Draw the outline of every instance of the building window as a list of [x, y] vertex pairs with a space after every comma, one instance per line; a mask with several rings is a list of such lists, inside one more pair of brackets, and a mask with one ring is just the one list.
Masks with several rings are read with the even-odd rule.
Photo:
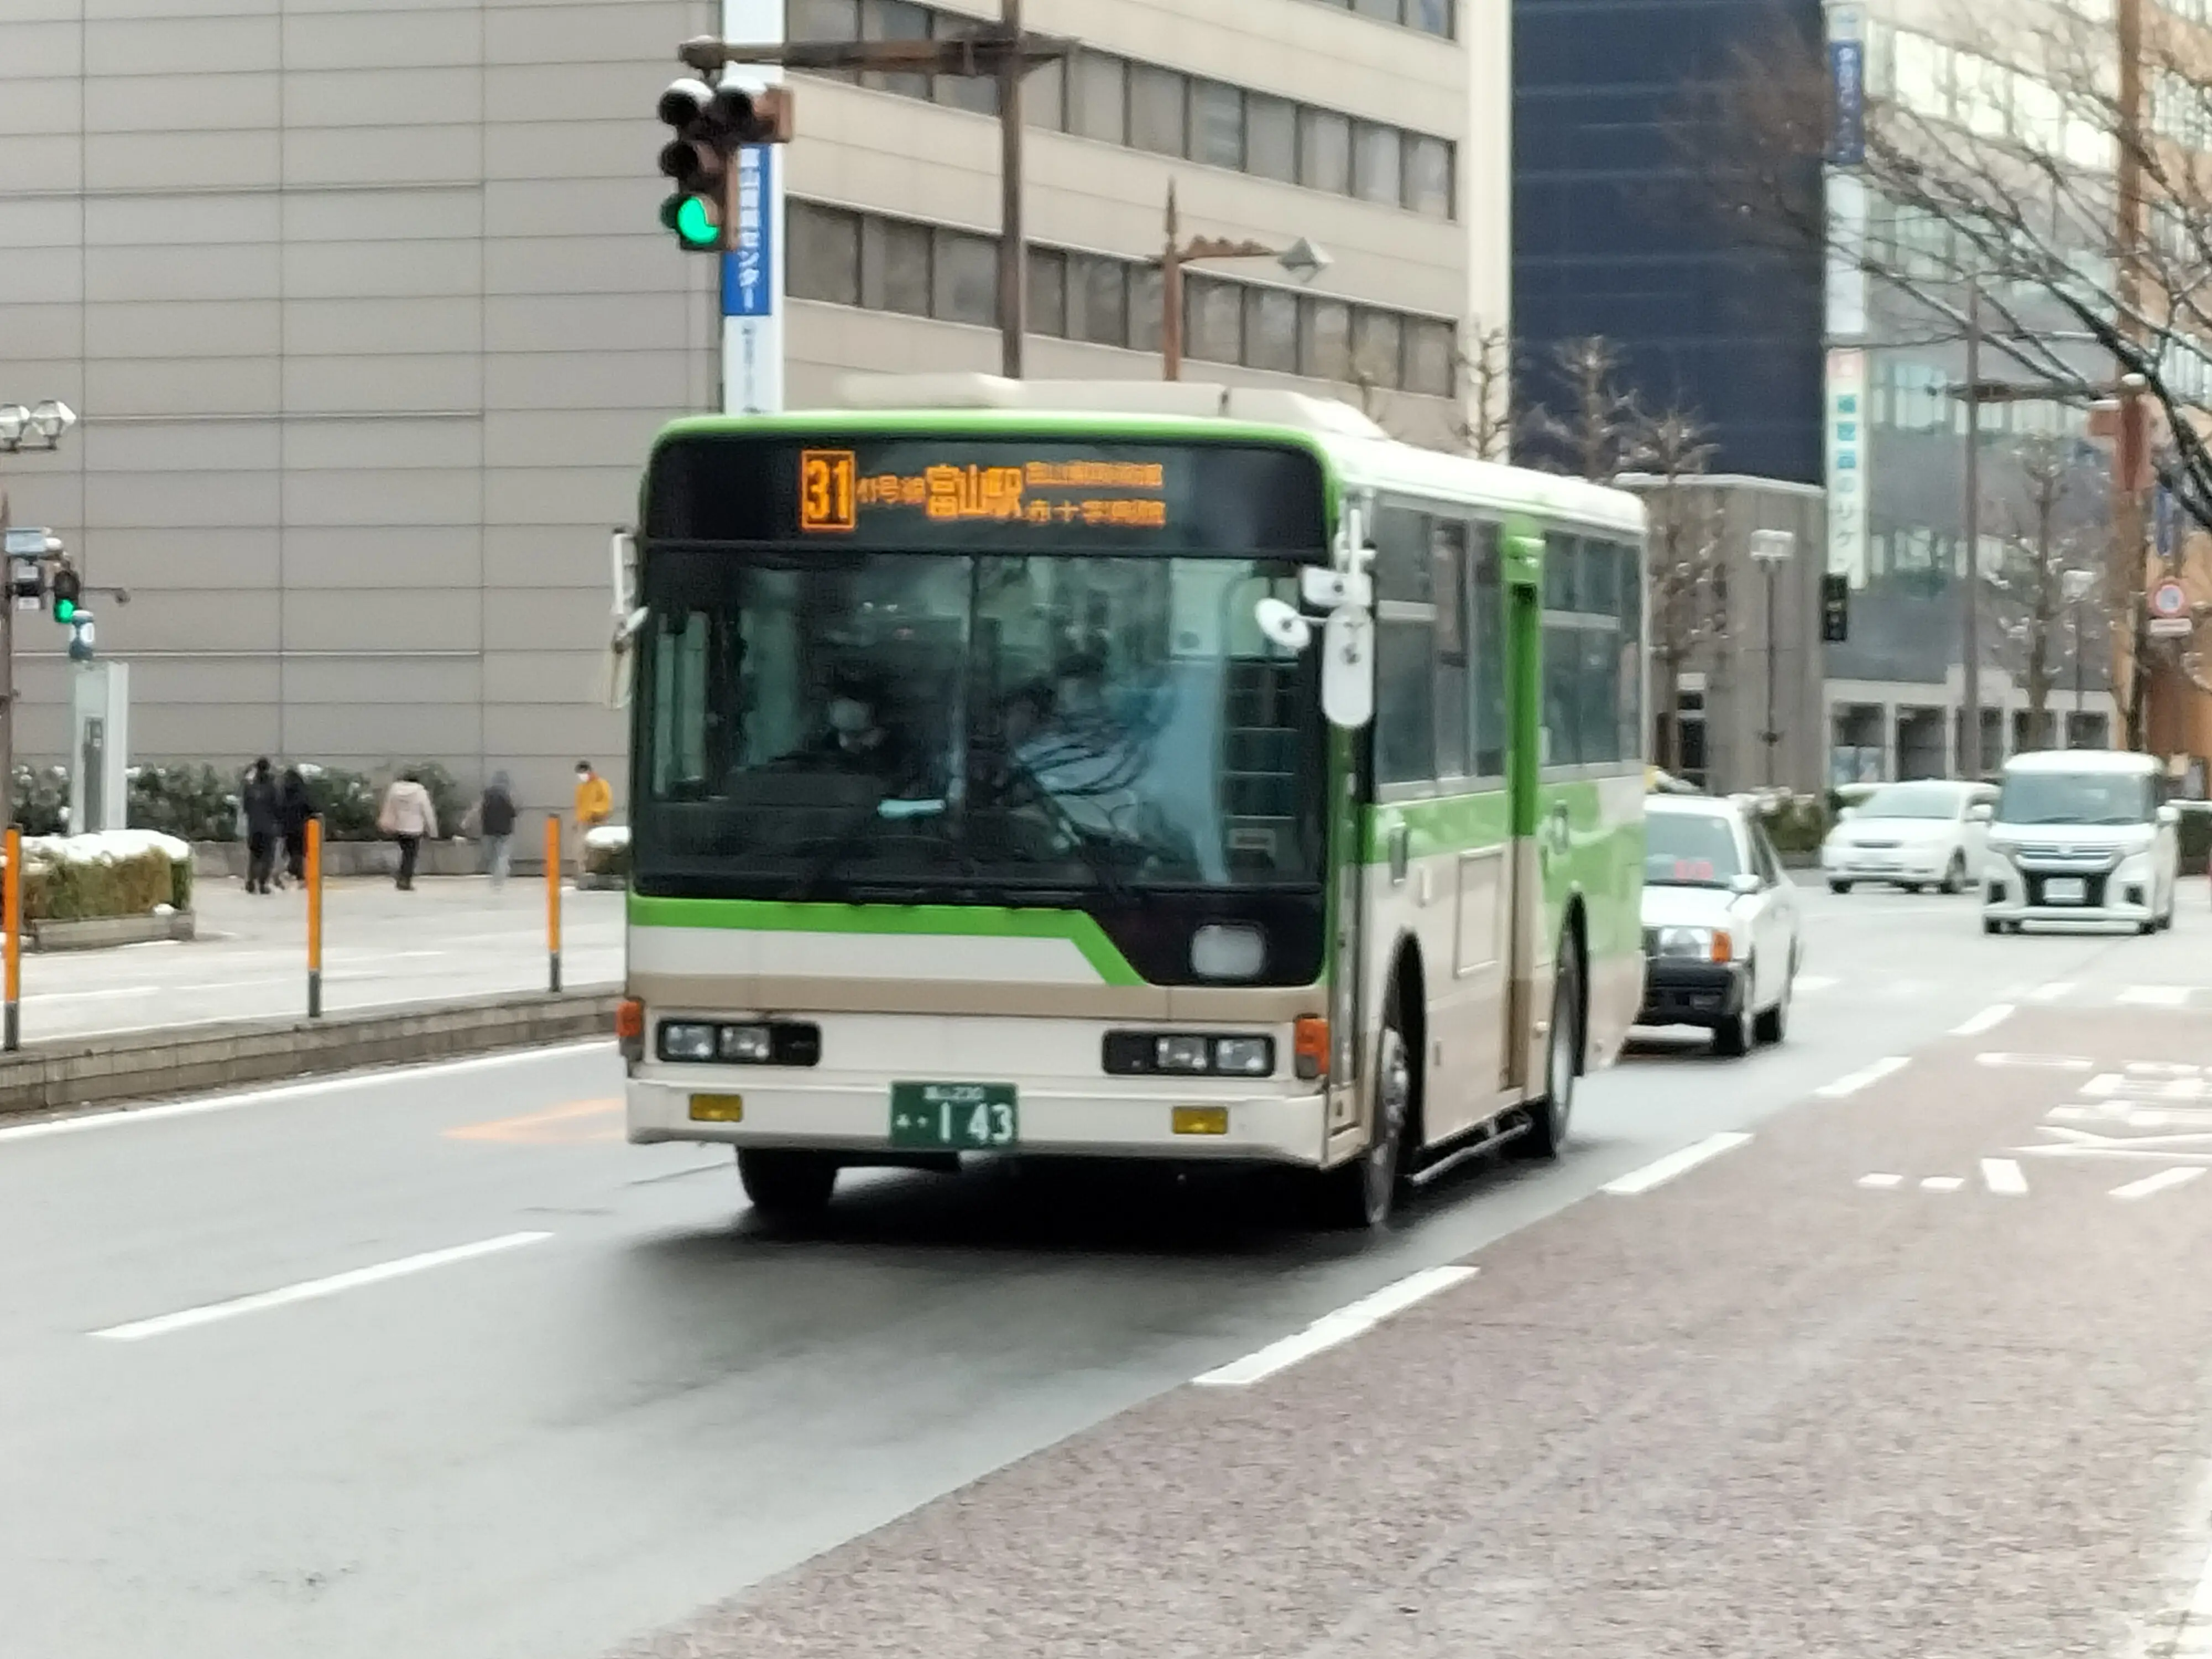
[[[941, 75], [934, 77], [934, 94], [937, 103], [980, 114], [995, 116], [998, 110], [998, 86], [995, 76]], [[958, 21], [939, 14], [935, 34], [940, 40], [957, 40], [979, 32], [984, 26], [971, 22]]]
[[[861, 0], [789, 0], [787, 24], [787, 39], [842, 41], [860, 39]], [[833, 77], [850, 83], [860, 77], [853, 71], [839, 71]]]
[[1239, 285], [1217, 278], [1193, 276], [1185, 280], [1185, 354], [1190, 357], [1229, 363], [1242, 362], [1242, 333], [1243, 299]]
[[1162, 332], [1164, 319], [1164, 275], [1158, 266], [1140, 264], [1127, 266], [1128, 346], [1134, 350], [1157, 354], [1163, 347]]
[[1299, 110], [1299, 157], [1298, 182], [1307, 187], [1346, 195], [1351, 190], [1351, 123], [1347, 116], [1309, 107]]
[[1396, 314], [1362, 307], [1354, 314], [1352, 330], [1353, 375], [1362, 383], [1394, 389], [1401, 384], [1401, 321]]
[[1429, 216], [1449, 219], [1454, 216], [1453, 148], [1443, 139], [1412, 135], [1405, 146], [1406, 175], [1405, 205], [1415, 211]]
[[1119, 145], [1127, 143], [1126, 66], [1122, 59], [1085, 51], [1072, 59], [1069, 130], [1077, 135]]
[[1244, 95], [1241, 89], [1220, 82], [1200, 81], [1192, 88], [1192, 160], [1233, 170], [1243, 170], [1245, 165], [1244, 134], [1245, 131]]
[[1362, 121], [1355, 127], [1354, 193], [1365, 201], [1401, 205], [1404, 187], [1400, 131], [1395, 128]]
[[928, 227], [897, 220], [871, 218], [864, 222], [862, 277], [863, 305], [873, 308], [927, 317], [931, 310], [931, 234]]
[[1349, 381], [1352, 377], [1350, 307], [1338, 301], [1308, 300], [1303, 306], [1299, 372], [1305, 376], [1334, 381]]
[[935, 237], [932, 314], [944, 320], [991, 325], [998, 322], [996, 238], [940, 228]]
[[787, 209], [787, 283], [792, 297], [851, 306], [861, 302], [860, 215], [811, 203], [793, 201]]
[[1454, 0], [1405, 0], [1405, 22], [1410, 27], [1428, 33], [1450, 38], [1455, 34]]
[[1454, 393], [1457, 332], [1449, 322], [1416, 319], [1406, 325], [1404, 347], [1406, 391], [1429, 396], [1448, 397]]
[[1140, 64], [1131, 64], [1128, 74], [1129, 143], [1135, 148], [1168, 155], [1182, 156], [1188, 148], [1187, 115], [1188, 84], [1184, 76], [1176, 71]]
[[1067, 256], [1057, 250], [1033, 246], [1029, 249], [1028, 325], [1032, 333], [1061, 337], [1067, 334]]
[[[863, 38], [873, 40], [928, 40], [932, 35], [932, 15], [927, 8], [907, 0], [866, 0], [861, 20]], [[862, 83], [872, 88], [926, 100], [931, 95], [931, 76], [922, 74], [902, 72], [871, 72], [862, 76]]]
[[1253, 368], [1295, 374], [1298, 359], [1298, 296], [1282, 289], [1255, 286], [1247, 289], [1244, 336], [1245, 363]]
[[1024, 80], [1023, 106], [1025, 125], [1049, 131], [1063, 131], [1066, 125], [1066, 61], [1057, 58], [1040, 65]]
[[1352, 0], [1352, 9], [1361, 15], [1394, 23], [1400, 22], [1402, 17], [1401, 0]]
[[1099, 256], [1075, 255], [1069, 258], [1067, 300], [1069, 314], [1068, 338], [1120, 347], [1127, 342], [1126, 265], [1121, 261]]
[[1297, 181], [1297, 106], [1285, 100], [1255, 94], [1246, 97], [1246, 170], [1255, 174], [1291, 184]]

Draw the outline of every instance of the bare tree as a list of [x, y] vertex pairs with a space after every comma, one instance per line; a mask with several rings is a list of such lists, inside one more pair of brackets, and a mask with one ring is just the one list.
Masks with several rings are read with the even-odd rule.
[[[1956, 4], [1930, 24], [1944, 49], [1922, 52], [1887, 93], [1866, 100], [1863, 151], [1838, 188], [1864, 191], [1869, 211], [1830, 223], [1819, 173], [1834, 130], [1831, 76], [1817, 43], [1785, 29], [1741, 53], [1731, 71], [1696, 96], [1675, 132], [1729, 222], [1754, 242], [1828, 247], [1917, 306], [1932, 339], [1962, 331], [1968, 291], [1979, 292], [1991, 353], [2076, 405], [2118, 395], [2123, 408], [2147, 407], [2144, 435], [2130, 434], [2184, 514], [2212, 529], [2212, 459], [2203, 421], [2212, 387], [2212, 36], [2165, 7], [2124, 3], [2117, 12], [2132, 38], [2121, 40], [2109, 9]], [[2105, 586], [2118, 619], [2116, 687], [2132, 746], [2143, 746], [2148, 686], [2159, 663], [2185, 666], [2185, 649], [2147, 636], [2142, 599], [2154, 560], [2144, 540], [2142, 494], [2131, 482], [2117, 490]]]
[[1510, 336], [1503, 327], [1484, 325], [1479, 319], [1471, 319], [1462, 335], [1458, 360], [1465, 412], [1458, 434], [1464, 448], [1477, 459], [1509, 462], [1522, 421], [1512, 370], [1513, 355]]
[[1699, 483], [1716, 451], [1700, 423], [1685, 411], [1669, 410], [1638, 423], [1628, 455], [1649, 512], [1648, 556], [1649, 652], [1657, 676], [1654, 752], [1663, 769], [1677, 773], [1681, 766], [1681, 682], [1688, 665], [1725, 632], [1727, 617], [1724, 526], [1719, 497]]
[[1554, 368], [1566, 394], [1568, 407], [1562, 412], [1540, 406], [1529, 411], [1528, 430], [1543, 449], [1587, 480], [1605, 481], [1620, 471], [1636, 447], [1643, 422], [1634, 395], [1619, 384], [1624, 361], [1617, 347], [1605, 337], [1591, 336], [1561, 341], [1553, 351]]
[[2085, 482], [2074, 440], [2057, 435], [2022, 439], [2013, 452], [2020, 488], [2007, 510], [2002, 555], [1996, 568], [1986, 574], [2002, 634], [2027, 696], [2031, 746], [2056, 746], [2050, 713], [2051, 696], [2065, 663], [2060, 644], [2071, 623], [2069, 580], [2099, 562], [2099, 551], [2081, 518], [2069, 511]]

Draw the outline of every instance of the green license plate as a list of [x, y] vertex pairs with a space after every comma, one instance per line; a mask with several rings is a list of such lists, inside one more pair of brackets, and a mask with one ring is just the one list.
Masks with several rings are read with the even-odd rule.
[[890, 1086], [890, 1142], [895, 1147], [939, 1150], [991, 1150], [1012, 1146], [1018, 1139], [1017, 1089], [1012, 1085], [896, 1082]]

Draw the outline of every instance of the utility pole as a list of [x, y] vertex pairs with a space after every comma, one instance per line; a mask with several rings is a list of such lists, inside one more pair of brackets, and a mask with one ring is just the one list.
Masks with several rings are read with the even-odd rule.
[[1771, 787], [1778, 783], [1778, 750], [1784, 734], [1779, 726], [1778, 687], [1778, 580], [1779, 569], [1793, 556], [1796, 546], [1795, 532], [1784, 530], [1760, 529], [1751, 532], [1749, 554], [1764, 572], [1765, 595], [1766, 718], [1765, 729], [1759, 733], [1765, 752], [1765, 783]]
[[1980, 507], [1981, 313], [1979, 281], [1970, 281], [1967, 297], [1966, 415], [1966, 420], [1963, 517], [1965, 548], [1962, 610], [1962, 706], [1959, 749], [1960, 775], [1971, 782], [1982, 773], [1978, 644]]
[[[2141, 495], [2148, 449], [2141, 380], [2124, 362], [2118, 366], [2118, 434], [2114, 447], [2111, 609], [2114, 625], [2112, 688], [2121, 689], [2119, 627], [2127, 627], [2127, 690], [2121, 712], [2129, 729], [2117, 747], [2147, 747], [2148, 678], [2142, 662], [2146, 641], [2144, 528]], [[2120, 314], [2114, 321], [2123, 337], [2136, 340], [2142, 300], [2142, 240], [2145, 215], [2142, 155], [2144, 114], [2142, 0], [2118, 0], [2116, 6], [2118, 138], [2116, 179], [2115, 274]]]
[[1003, 372], [1012, 378], [1023, 374], [1027, 289], [1026, 245], [1023, 215], [1024, 131], [1020, 88], [1023, 77], [1042, 64], [1071, 57], [1078, 44], [1072, 39], [1030, 33], [1022, 27], [1022, 0], [1002, 0], [1002, 21], [957, 37], [936, 40], [835, 40], [743, 44], [704, 36], [686, 42], [678, 52], [679, 59], [704, 77], [730, 64], [773, 64], [794, 70], [913, 73], [993, 78], [998, 84], [1002, 161], [1002, 213], [998, 258], [998, 293]]
[[1285, 249], [1255, 241], [1199, 236], [1186, 243], [1181, 240], [1176, 186], [1170, 179], [1164, 216], [1164, 240], [1162, 252], [1152, 263], [1161, 270], [1163, 379], [1172, 382], [1180, 379], [1183, 351], [1184, 307], [1182, 269], [1194, 261], [1227, 258], [1273, 258], [1300, 283], [1308, 283], [1331, 263], [1328, 254], [1303, 236]]

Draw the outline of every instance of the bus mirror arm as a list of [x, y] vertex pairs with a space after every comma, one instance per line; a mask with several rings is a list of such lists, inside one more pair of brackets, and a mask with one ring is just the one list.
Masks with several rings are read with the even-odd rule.
[[1344, 571], [1309, 565], [1301, 571], [1301, 597], [1309, 608], [1330, 612], [1348, 605], [1364, 609], [1371, 609], [1373, 595], [1372, 577], [1364, 570]]

